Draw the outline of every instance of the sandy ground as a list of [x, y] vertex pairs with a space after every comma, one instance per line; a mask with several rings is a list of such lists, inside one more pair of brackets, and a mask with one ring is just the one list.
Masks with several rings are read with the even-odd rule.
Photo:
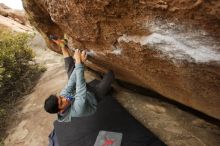
[[[216, 146], [220, 145], [220, 127], [207, 122], [204, 120], [180, 109], [173, 105], [161, 101], [157, 99], [137, 94], [121, 87], [117, 86], [114, 95], [130, 113], [144, 125], [157, 135], [167, 144], [173, 146]], [[62, 56], [55, 54], [50, 51], [46, 50], [46, 47], [42, 42], [41, 45], [37, 44], [33, 45], [37, 55], [37, 61], [45, 63], [48, 69], [42, 76], [38, 82], [32, 93], [24, 97], [18, 105], [15, 115], [15, 119], [7, 131], [8, 135], [4, 142], [5, 142], [5, 146], [44, 146], [48, 145], [48, 135], [53, 127], [53, 123], [57, 116], [48, 114], [43, 109], [44, 100], [50, 93], [59, 93], [59, 92], [65, 84], [67, 80], [67, 76], [64, 70]], [[86, 71], [86, 80], [89, 81], [97, 77], [93, 72]], [[38, 36], [34, 42], [38, 41], [41, 42], [41, 38]]]

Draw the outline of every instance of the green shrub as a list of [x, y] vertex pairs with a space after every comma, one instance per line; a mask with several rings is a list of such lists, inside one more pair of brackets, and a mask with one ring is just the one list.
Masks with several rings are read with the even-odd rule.
[[31, 36], [26, 33], [18, 33], [7, 31], [0, 31], [0, 95], [18, 96], [21, 92], [24, 92], [26, 86], [25, 83], [26, 79], [30, 81], [33, 75], [34, 75], [39, 72], [39, 68], [38, 65], [34, 64], [31, 65], [30, 62], [33, 61], [34, 55], [32, 49], [28, 46], [28, 42]]
[[32, 50], [29, 46], [28, 43], [31, 38], [30, 34], [24, 33], [18, 33], [7, 31], [0, 30], [0, 126], [0, 138], [1, 136], [1, 132], [5, 125], [4, 119], [6, 118], [9, 111], [7, 110], [12, 107], [19, 97], [30, 92], [30, 90], [34, 87], [36, 79], [40, 76], [41, 72], [46, 70], [34, 62], [34, 54]]

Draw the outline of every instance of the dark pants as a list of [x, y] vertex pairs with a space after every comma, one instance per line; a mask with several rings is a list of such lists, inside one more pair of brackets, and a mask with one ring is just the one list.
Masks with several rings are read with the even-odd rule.
[[[102, 100], [103, 97], [105, 97], [105, 95], [109, 92], [111, 88], [111, 84], [114, 80], [114, 73], [111, 71], [110, 71], [104, 75], [102, 80], [100, 82], [95, 88], [90, 86], [87, 83], [87, 89], [91, 92], [95, 93], [96, 97], [98, 101]], [[71, 56], [69, 57], [64, 58], [65, 64], [65, 69], [67, 72], [68, 78], [68, 80], [70, 76], [75, 67], [75, 63], [72, 57]]]

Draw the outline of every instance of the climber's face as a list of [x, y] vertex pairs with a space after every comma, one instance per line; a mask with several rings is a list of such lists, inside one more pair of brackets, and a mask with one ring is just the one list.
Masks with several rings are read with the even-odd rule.
[[66, 107], [70, 105], [70, 101], [66, 98], [62, 96], [58, 96], [58, 107], [61, 113], [62, 112], [66, 109]]

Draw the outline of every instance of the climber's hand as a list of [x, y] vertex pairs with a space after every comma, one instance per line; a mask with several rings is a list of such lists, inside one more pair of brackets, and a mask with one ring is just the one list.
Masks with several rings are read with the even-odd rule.
[[56, 40], [52, 39], [52, 41], [58, 45], [59, 47], [64, 48], [65, 48], [66, 45], [65, 42], [66, 44], [65, 40], [59, 40], [61, 39]]
[[81, 53], [79, 49], [76, 49], [74, 55], [75, 62], [76, 64], [80, 64], [81, 62]]
[[81, 54], [81, 59], [82, 63], [86, 62], [87, 58], [87, 53], [84, 49]]

